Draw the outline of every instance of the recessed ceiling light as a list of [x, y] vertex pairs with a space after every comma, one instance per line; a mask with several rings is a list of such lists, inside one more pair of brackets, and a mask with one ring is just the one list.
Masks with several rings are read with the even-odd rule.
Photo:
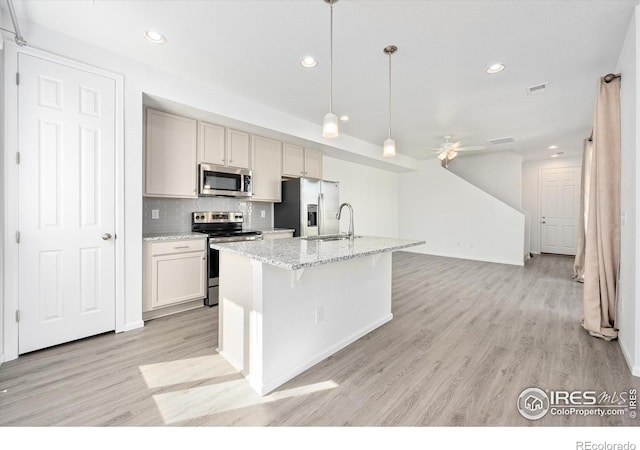
[[339, 120], [345, 122], [350, 120], [349, 116], [347, 115], [342, 115]]
[[499, 63], [495, 63], [487, 68], [486, 71], [486, 72], [490, 74], [494, 74], [502, 71], [506, 68], [505, 67], [503, 64]]
[[558, 146], [556, 145], [552, 145], [547, 148], [550, 150], [554, 150], [558, 148]]
[[166, 42], [166, 41], [165, 37], [161, 34], [155, 31], [151, 30], [148, 30], [144, 32], [144, 34], [145, 38], [151, 42], [154, 43], [158, 44], [162, 44]]
[[549, 156], [552, 158], [556, 158], [560, 156], [559, 154], [553, 154]]
[[317, 61], [314, 57], [310, 56], [304, 56], [300, 61], [300, 63], [303, 67], [308, 68], [312, 68], [316, 66], [317, 65]]

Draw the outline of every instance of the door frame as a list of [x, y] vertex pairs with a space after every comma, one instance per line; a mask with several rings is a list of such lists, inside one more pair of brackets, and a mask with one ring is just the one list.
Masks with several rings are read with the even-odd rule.
[[3, 219], [4, 275], [4, 291], [0, 297], [2, 313], [1, 318], [3, 327], [2, 338], [4, 344], [0, 349], [0, 363], [18, 358], [18, 325], [15, 319], [15, 313], [18, 309], [19, 288], [18, 263], [19, 248], [15, 238], [19, 223], [19, 211], [18, 166], [16, 162], [16, 154], [18, 147], [18, 91], [15, 75], [18, 71], [18, 58], [20, 53], [98, 75], [114, 80], [115, 86], [115, 250], [115, 332], [125, 331], [125, 286], [124, 247], [125, 240], [124, 213], [124, 81], [123, 75], [31, 47], [19, 47], [15, 44], [5, 40], [4, 60], [5, 64], [4, 79], [4, 114], [5, 118], [3, 167], [4, 175], [3, 197], [4, 203]]
[[537, 194], [538, 198], [537, 213], [538, 241], [538, 250], [539, 254], [542, 254], [542, 228], [541, 224], [542, 218], [541, 214], [542, 210], [542, 196], [543, 198], [542, 189], [542, 176], [543, 170], [554, 169], [560, 170], [574, 168], [578, 171], [580, 178], [579, 190], [578, 205], [578, 220], [580, 220], [579, 214], [581, 198], [580, 198], [582, 174], [582, 169], [581, 165], [571, 164], [567, 165], [546, 167], [540, 167], [538, 170], [538, 185]]

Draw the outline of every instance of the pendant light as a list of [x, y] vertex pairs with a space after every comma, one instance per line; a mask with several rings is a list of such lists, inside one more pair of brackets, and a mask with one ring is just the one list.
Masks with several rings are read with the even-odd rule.
[[333, 5], [339, 0], [323, 0], [330, 5], [330, 62], [329, 66], [330, 70], [330, 88], [329, 111], [324, 117], [323, 122], [323, 129], [322, 134], [324, 138], [337, 138], [339, 133], [338, 126], [338, 117], [333, 113], [332, 108], [333, 78], [333, 66], [332, 68], [333, 58]]
[[384, 141], [383, 148], [383, 157], [393, 157], [396, 155], [395, 142], [391, 137], [391, 55], [397, 51], [397, 47], [393, 45], [389, 45], [383, 49], [384, 53], [388, 55], [389, 59], [389, 117], [388, 138]]

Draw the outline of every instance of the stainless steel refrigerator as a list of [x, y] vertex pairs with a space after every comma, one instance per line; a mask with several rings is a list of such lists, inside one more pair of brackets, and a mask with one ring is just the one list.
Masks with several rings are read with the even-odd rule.
[[282, 181], [282, 203], [274, 203], [274, 227], [294, 229], [294, 236], [312, 236], [339, 233], [339, 222], [336, 217], [340, 203], [339, 198], [339, 182], [304, 178], [296, 178]]

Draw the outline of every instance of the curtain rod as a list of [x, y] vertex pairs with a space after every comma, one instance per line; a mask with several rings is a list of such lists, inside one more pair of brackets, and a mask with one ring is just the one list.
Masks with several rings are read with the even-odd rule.
[[21, 34], [20, 31], [12, 0], [7, 0], [7, 3], [9, 11], [15, 32], [14, 31], [15, 37], [15, 43], [19, 46], [26, 46], [27, 42]]
[[[616, 74], [610, 73], [603, 77], [605, 83], [609, 83], [615, 79], [617, 78], [621, 78], [621, 74]], [[587, 140], [590, 142], [594, 141], [593, 140], [593, 131], [592, 131], [590, 136]]]
[[616, 74], [610, 73], [605, 76], [604, 75], [604, 79], [605, 83], [609, 83], [615, 79], [617, 78], [621, 78], [621, 74]]

